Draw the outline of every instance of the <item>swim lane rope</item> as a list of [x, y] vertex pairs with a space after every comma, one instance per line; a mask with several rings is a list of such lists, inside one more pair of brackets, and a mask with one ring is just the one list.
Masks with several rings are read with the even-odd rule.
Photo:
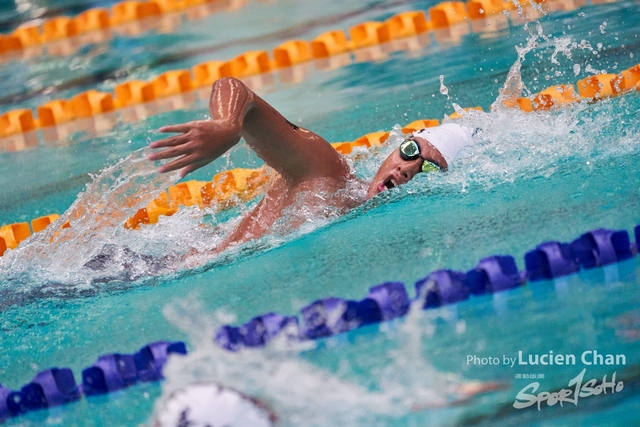
[[[141, 225], [156, 223], [160, 215], [173, 215], [180, 207], [197, 205], [201, 208], [214, 208], [222, 210], [253, 199], [265, 191], [274, 176], [270, 169], [263, 167], [256, 169], [238, 168], [216, 174], [210, 182], [190, 180], [170, 187], [145, 207], [139, 209], [124, 225], [127, 229], [138, 229]], [[547, 111], [564, 107], [579, 102], [594, 102], [640, 90], [640, 63], [618, 74], [599, 74], [577, 81], [577, 94], [573, 85], [556, 85], [525, 98], [519, 98], [507, 107], [517, 107], [526, 112]], [[31, 226], [26, 222], [9, 224], [0, 227], [0, 257], [8, 249], [14, 249], [31, 234], [42, 230], [58, 218], [57, 213], [31, 220]], [[369, 148], [383, 144], [389, 136], [389, 131], [369, 133], [351, 142], [341, 142], [332, 144], [337, 151], [346, 155], [351, 155], [356, 147]], [[403, 133], [410, 133], [426, 127], [437, 126], [440, 122], [436, 119], [427, 119], [413, 121], [402, 128]], [[455, 119], [460, 117], [464, 112], [450, 114], [450, 118]], [[71, 223], [67, 221], [59, 227], [71, 227]], [[471, 109], [481, 110], [480, 106]]]
[[[599, 229], [588, 232], [569, 243], [554, 241], [543, 242], [524, 255], [525, 271], [519, 271], [513, 257], [509, 255], [496, 255], [481, 259], [474, 268], [466, 272], [437, 269], [415, 283], [416, 296], [411, 300], [403, 282], [387, 282], [371, 287], [364, 299], [358, 301], [329, 297], [315, 301], [300, 310], [300, 317], [270, 313], [257, 316], [241, 326], [223, 325], [212, 339], [221, 347], [230, 351], [247, 351], [267, 345], [270, 341], [282, 334], [289, 340], [313, 340], [328, 337], [362, 327], [392, 320], [407, 315], [410, 305], [417, 303], [424, 309], [435, 309], [485, 295], [507, 291], [523, 286], [528, 282], [551, 280], [576, 273], [582, 269], [587, 270], [614, 264], [635, 257], [640, 240], [640, 224], [634, 227], [635, 244], [631, 242], [627, 231]], [[136, 383], [161, 380], [163, 367], [172, 354], [188, 354], [184, 342], [159, 341], [144, 346], [133, 354], [116, 353], [99, 356], [94, 364], [82, 370], [80, 384], [76, 383], [72, 369], [55, 367], [40, 372], [28, 383], [16, 391], [0, 385], [0, 421], [32, 411], [54, 407], [77, 401], [83, 397], [105, 394], [124, 389]]]
[[[208, 86], [221, 77], [245, 78], [288, 68], [314, 60], [327, 60], [351, 52], [374, 48], [404, 39], [419, 37], [433, 31], [451, 31], [462, 28], [470, 22], [487, 22], [491, 19], [507, 19], [501, 13], [519, 13], [522, 20], [533, 19], [541, 15], [543, 6], [551, 11], [575, 9], [583, 5], [569, 5], [570, 0], [524, 1], [518, 9], [511, 1], [497, 0], [470, 0], [466, 3], [458, 1], [440, 3], [428, 9], [428, 19], [424, 11], [410, 11], [397, 14], [383, 22], [371, 21], [361, 23], [350, 28], [348, 39], [344, 31], [334, 30], [326, 32], [309, 42], [304, 40], [288, 40], [272, 50], [272, 59], [266, 50], [258, 50], [245, 52], [230, 60], [204, 62], [196, 65], [190, 70], [173, 70], [165, 72], [149, 81], [137, 80], [127, 81], [116, 85], [113, 93], [91, 90], [80, 93], [69, 99], [52, 100], [36, 108], [37, 118], [30, 109], [15, 109], [0, 116], [0, 137], [32, 132], [38, 129], [46, 129], [151, 102], [157, 99], [184, 94]], [[122, 2], [114, 6], [114, 10], [131, 11], [133, 17], [140, 8], [149, 8], [161, 0], [150, 0], [146, 2]], [[394, 49], [406, 50], [412, 48], [411, 43], [404, 45], [394, 45]], [[7, 35], [0, 38], [0, 48], [8, 43]], [[381, 56], [373, 51], [368, 60], [375, 60]], [[50, 27], [61, 28], [70, 25], [61, 23]], [[39, 30], [33, 26], [26, 34]], [[19, 36], [10, 36], [15, 38], [19, 44]], [[346, 65], [339, 61], [338, 66]], [[179, 0], [164, 0], [175, 2]], [[103, 16], [105, 12], [96, 16]]]

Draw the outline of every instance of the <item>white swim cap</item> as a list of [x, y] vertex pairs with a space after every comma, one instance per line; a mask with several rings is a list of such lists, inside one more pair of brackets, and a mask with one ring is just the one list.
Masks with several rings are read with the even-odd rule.
[[447, 123], [441, 125], [420, 130], [411, 134], [414, 136], [424, 138], [432, 145], [439, 150], [449, 166], [451, 166], [452, 161], [456, 159], [459, 152], [466, 146], [472, 143], [472, 132], [469, 128], [459, 125], [451, 123]]
[[196, 427], [273, 427], [272, 417], [268, 411], [250, 398], [234, 390], [222, 387], [214, 383], [196, 383], [189, 386], [172, 394], [156, 413], [154, 427], [179, 427], [183, 426]]

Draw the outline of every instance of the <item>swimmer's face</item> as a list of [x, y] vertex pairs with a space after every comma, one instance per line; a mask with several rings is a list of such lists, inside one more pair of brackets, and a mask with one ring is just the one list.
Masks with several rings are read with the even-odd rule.
[[[386, 190], [406, 183], [421, 171], [423, 160], [419, 157], [412, 160], [405, 160], [401, 157], [398, 148], [391, 153], [391, 154], [382, 164], [372, 181], [368, 189], [367, 197], [370, 198]], [[440, 152], [425, 139], [420, 137], [411, 137], [419, 146], [421, 156], [441, 167], [442, 171], [446, 171], [448, 165]]]

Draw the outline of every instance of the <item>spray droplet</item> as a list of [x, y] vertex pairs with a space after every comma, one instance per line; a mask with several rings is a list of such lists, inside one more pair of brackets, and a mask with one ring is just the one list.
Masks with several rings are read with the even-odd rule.
[[607, 26], [607, 21], [605, 21], [599, 26], [601, 34], [606, 34], [606, 32], [605, 30]]
[[447, 99], [451, 99], [450, 98], [448, 94], [448, 89], [444, 84], [444, 75], [440, 75], [439, 80], [440, 78], [440, 93], [443, 95], [447, 96]]
[[573, 71], [576, 76], [580, 73], [581, 69], [581, 68], [580, 64], [574, 64], [573, 67]]

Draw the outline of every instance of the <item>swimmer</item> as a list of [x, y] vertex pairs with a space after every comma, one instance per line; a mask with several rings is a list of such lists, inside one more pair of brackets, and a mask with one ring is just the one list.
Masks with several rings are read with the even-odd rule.
[[[179, 134], [149, 144], [152, 149], [162, 149], [149, 155], [149, 161], [173, 159], [158, 169], [162, 173], [179, 170], [182, 178], [223, 155], [242, 139], [272, 168], [279, 174], [256, 207], [242, 219], [238, 226], [215, 251], [221, 251], [233, 244], [238, 244], [263, 236], [287, 208], [298, 202], [329, 205], [342, 209], [351, 209], [384, 191], [406, 183], [420, 172], [446, 171], [461, 149], [473, 142], [471, 129], [455, 124], [445, 124], [413, 133], [382, 163], [371, 183], [364, 183], [355, 176], [346, 157], [340, 154], [322, 137], [287, 120], [277, 111], [238, 80], [233, 78], [221, 78], [213, 84], [209, 107], [211, 119], [161, 127], [160, 132]], [[342, 190], [354, 188], [354, 183], [359, 184], [365, 197], [355, 197]], [[309, 195], [323, 193], [320, 198]]]
[[277, 420], [276, 415], [262, 402], [229, 388], [223, 387], [215, 383], [203, 383], [191, 384], [185, 388], [172, 393], [166, 400], [162, 401], [155, 413], [153, 427], [273, 427]]
[[[154, 412], [152, 427], [273, 427], [278, 425], [279, 418], [275, 412], [264, 402], [233, 389], [222, 386], [214, 382], [196, 382], [188, 385], [172, 393], [167, 397], [159, 401]], [[455, 399], [437, 404], [424, 404], [414, 403], [409, 410], [413, 412], [459, 406], [470, 403], [476, 396], [491, 392], [506, 389], [506, 384], [470, 382], [460, 386]]]

